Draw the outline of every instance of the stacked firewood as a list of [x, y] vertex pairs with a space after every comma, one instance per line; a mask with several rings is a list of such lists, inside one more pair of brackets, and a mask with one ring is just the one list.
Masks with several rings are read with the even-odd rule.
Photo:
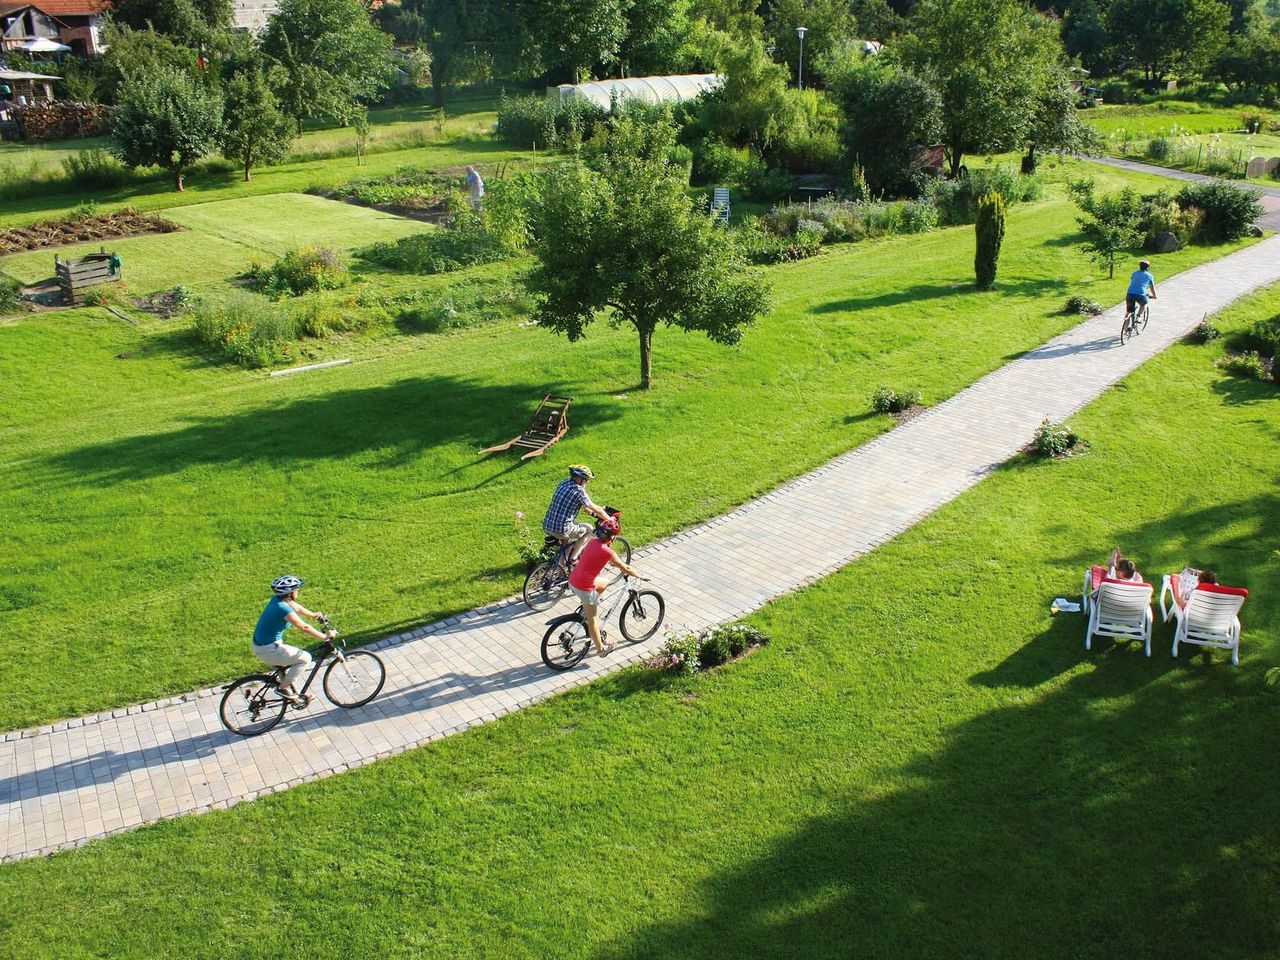
[[12, 108], [12, 114], [24, 139], [35, 141], [47, 141], [89, 136], [100, 136], [107, 132], [112, 108], [101, 104], [75, 101], [54, 101], [21, 105]]

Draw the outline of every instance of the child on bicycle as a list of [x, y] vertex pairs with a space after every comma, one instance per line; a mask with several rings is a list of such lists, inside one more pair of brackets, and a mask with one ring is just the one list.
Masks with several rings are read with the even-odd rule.
[[622, 561], [610, 545], [615, 537], [621, 532], [621, 524], [617, 516], [612, 516], [600, 522], [597, 526], [594, 537], [583, 550], [569, 580], [570, 587], [580, 600], [585, 618], [588, 632], [600, 656], [606, 656], [616, 648], [615, 643], [603, 644], [607, 634], [600, 631], [597, 619], [597, 610], [608, 580], [600, 575], [606, 564], [616, 566], [629, 576], [644, 580], [635, 570]]
[[1142, 307], [1147, 306], [1148, 302], [1147, 290], [1150, 289], [1150, 299], [1156, 299], [1156, 293], [1153, 276], [1150, 272], [1150, 263], [1143, 259], [1139, 264], [1139, 270], [1132, 272], [1126, 295], [1126, 301], [1127, 313], [1134, 314]]
[[252, 649], [255, 656], [271, 666], [286, 668], [280, 691], [294, 707], [304, 707], [313, 699], [308, 695], [298, 695], [294, 686], [312, 662], [311, 653], [283, 642], [285, 631], [292, 626], [319, 640], [331, 639], [337, 635], [333, 630], [322, 632], [303, 621], [302, 617], [318, 620], [325, 616], [321, 613], [308, 610], [298, 602], [298, 592], [305, 582], [294, 575], [283, 575], [272, 581], [271, 588], [274, 595], [261, 614], [254, 631]]

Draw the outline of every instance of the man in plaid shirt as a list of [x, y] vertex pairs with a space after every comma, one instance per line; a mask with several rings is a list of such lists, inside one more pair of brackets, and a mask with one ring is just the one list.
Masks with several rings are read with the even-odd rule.
[[556, 537], [562, 544], [569, 542], [573, 543], [569, 558], [571, 563], [585, 544], [587, 538], [592, 532], [593, 526], [576, 522], [579, 512], [584, 509], [590, 514], [602, 520], [609, 519], [608, 514], [591, 500], [585, 488], [588, 481], [595, 476], [586, 465], [574, 465], [569, 468], [569, 477], [557, 486], [544, 520], [543, 528], [548, 535]]

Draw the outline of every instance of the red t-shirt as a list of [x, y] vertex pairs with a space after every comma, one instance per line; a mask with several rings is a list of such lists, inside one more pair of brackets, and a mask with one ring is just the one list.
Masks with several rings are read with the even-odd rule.
[[590, 590], [594, 588], [595, 581], [610, 559], [617, 559], [616, 553], [601, 540], [593, 538], [583, 550], [570, 576], [570, 585], [581, 590]]

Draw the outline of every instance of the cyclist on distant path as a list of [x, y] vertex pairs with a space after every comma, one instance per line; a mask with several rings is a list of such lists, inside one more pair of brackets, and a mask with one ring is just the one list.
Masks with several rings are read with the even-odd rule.
[[1136, 313], [1140, 305], [1144, 307], [1148, 304], [1147, 290], [1150, 289], [1150, 299], [1156, 299], [1156, 293], [1153, 275], [1149, 272], [1150, 264], [1146, 259], [1139, 262], [1139, 269], [1132, 273], [1126, 295], [1126, 301], [1127, 313], [1131, 314]]
[[306, 706], [311, 700], [310, 695], [298, 696], [293, 686], [312, 662], [311, 653], [283, 642], [285, 632], [291, 625], [321, 641], [337, 636], [334, 630], [323, 632], [302, 621], [303, 616], [313, 619], [323, 619], [323, 614], [307, 610], [297, 600], [298, 592], [305, 582], [292, 574], [275, 578], [271, 585], [274, 596], [267, 604], [260, 616], [254, 632], [252, 649], [255, 656], [269, 665], [287, 668], [279, 690], [293, 706]]
[[603, 522], [610, 519], [608, 513], [592, 501], [586, 490], [586, 484], [595, 476], [586, 465], [577, 464], [569, 467], [569, 477], [557, 486], [544, 519], [543, 528], [545, 533], [556, 538], [562, 544], [572, 544], [567, 559], [567, 566], [571, 566], [574, 560], [582, 550], [593, 528], [589, 525], [577, 522], [577, 516], [583, 509]]
[[597, 525], [595, 536], [585, 548], [569, 579], [569, 585], [581, 603], [588, 632], [600, 656], [606, 656], [616, 648], [616, 644], [603, 644], [607, 635], [600, 631], [597, 616], [598, 607], [608, 581], [599, 575], [606, 565], [612, 564], [628, 575], [642, 580], [646, 579], [625, 563], [609, 545], [622, 529], [618, 517], [607, 517]]

